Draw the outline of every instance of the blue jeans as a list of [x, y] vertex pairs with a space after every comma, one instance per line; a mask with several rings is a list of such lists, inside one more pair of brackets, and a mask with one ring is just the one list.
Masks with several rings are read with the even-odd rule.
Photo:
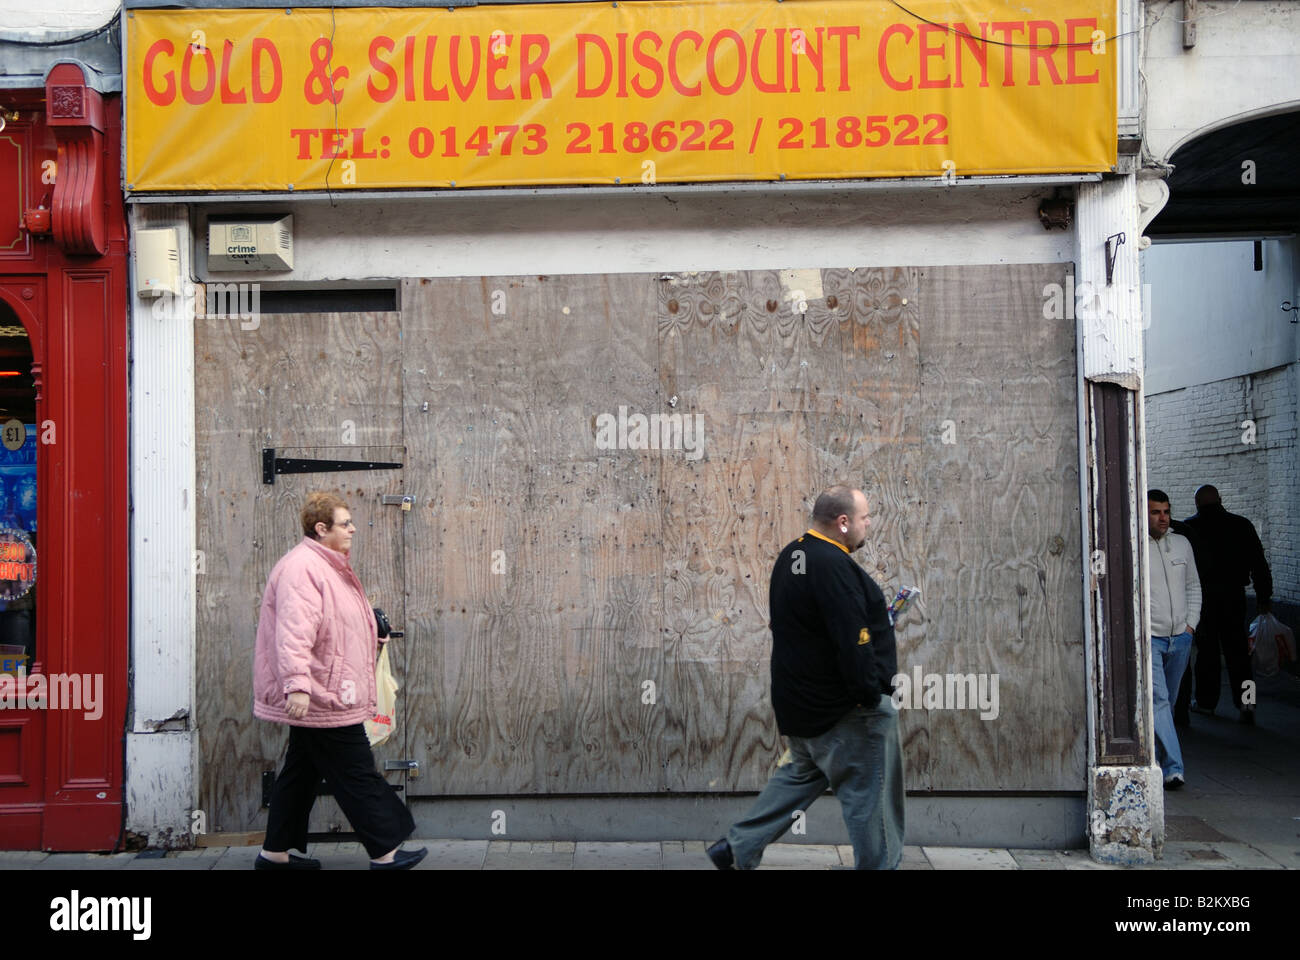
[[1173, 722], [1172, 703], [1177, 697], [1180, 682], [1191, 654], [1192, 634], [1186, 632], [1172, 637], [1152, 636], [1152, 669], [1153, 715], [1157, 758], [1161, 766], [1165, 780], [1173, 776], [1183, 777], [1184, 769], [1180, 746]]
[[765, 847], [791, 828], [795, 811], [805, 811], [830, 786], [839, 802], [854, 852], [856, 869], [896, 869], [903, 854], [904, 814], [903, 760], [897, 709], [887, 694], [874, 707], [855, 706], [832, 729], [814, 738], [787, 737], [793, 759], [777, 769], [744, 818], [730, 828], [727, 836], [737, 869], [757, 868]]

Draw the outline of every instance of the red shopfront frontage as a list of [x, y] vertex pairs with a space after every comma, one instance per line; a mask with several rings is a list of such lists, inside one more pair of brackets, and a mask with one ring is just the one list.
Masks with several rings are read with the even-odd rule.
[[120, 179], [121, 95], [97, 91], [78, 62], [54, 62], [39, 83], [27, 89], [0, 89], [0, 413], [0, 672], [0, 849], [109, 850], [119, 846], [122, 837], [124, 737], [127, 700], [129, 563], [128, 248]]

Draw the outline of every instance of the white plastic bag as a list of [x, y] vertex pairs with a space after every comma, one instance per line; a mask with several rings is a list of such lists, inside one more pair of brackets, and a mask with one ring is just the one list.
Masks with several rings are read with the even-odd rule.
[[384, 743], [391, 735], [395, 727], [395, 715], [396, 695], [399, 688], [391, 670], [387, 642], [383, 647], [376, 665], [376, 716], [363, 722], [371, 747]]
[[1296, 659], [1296, 649], [1293, 631], [1274, 617], [1270, 612], [1259, 616], [1252, 622], [1250, 630], [1250, 646], [1253, 670], [1256, 676], [1266, 678], [1276, 675], [1282, 664]]

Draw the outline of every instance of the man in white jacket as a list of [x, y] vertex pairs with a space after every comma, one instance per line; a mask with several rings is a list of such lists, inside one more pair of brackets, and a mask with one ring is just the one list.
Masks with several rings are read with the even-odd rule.
[[1184, 785], [1184, 769], [1180, 747], [1173, 721], [1172, 706], [1190, 656], [1194, 630], [1199, 621], [1201, 605], [1201, 588], [1191, 545], [1186, 538], [1169, 530], [1171, 510], [1169, 498], [1163, 491], [1153, 489], [1148, 491], [1148, 570], [1152, 663], [1153, 715], [1157, 757], [1161, 765], [1166, 789], [1178, 789]]

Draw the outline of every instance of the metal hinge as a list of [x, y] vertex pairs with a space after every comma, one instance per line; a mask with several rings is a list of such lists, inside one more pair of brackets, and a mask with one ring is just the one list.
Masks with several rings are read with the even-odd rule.
[[397, 462], [313, 459], [276, 457], [276, 448], [263, 448], [263, 484], [274, 485], [276, 475], [356, 471], [361, 470], [370, 471], [379, 470], [402, 469], [404, 464]]

